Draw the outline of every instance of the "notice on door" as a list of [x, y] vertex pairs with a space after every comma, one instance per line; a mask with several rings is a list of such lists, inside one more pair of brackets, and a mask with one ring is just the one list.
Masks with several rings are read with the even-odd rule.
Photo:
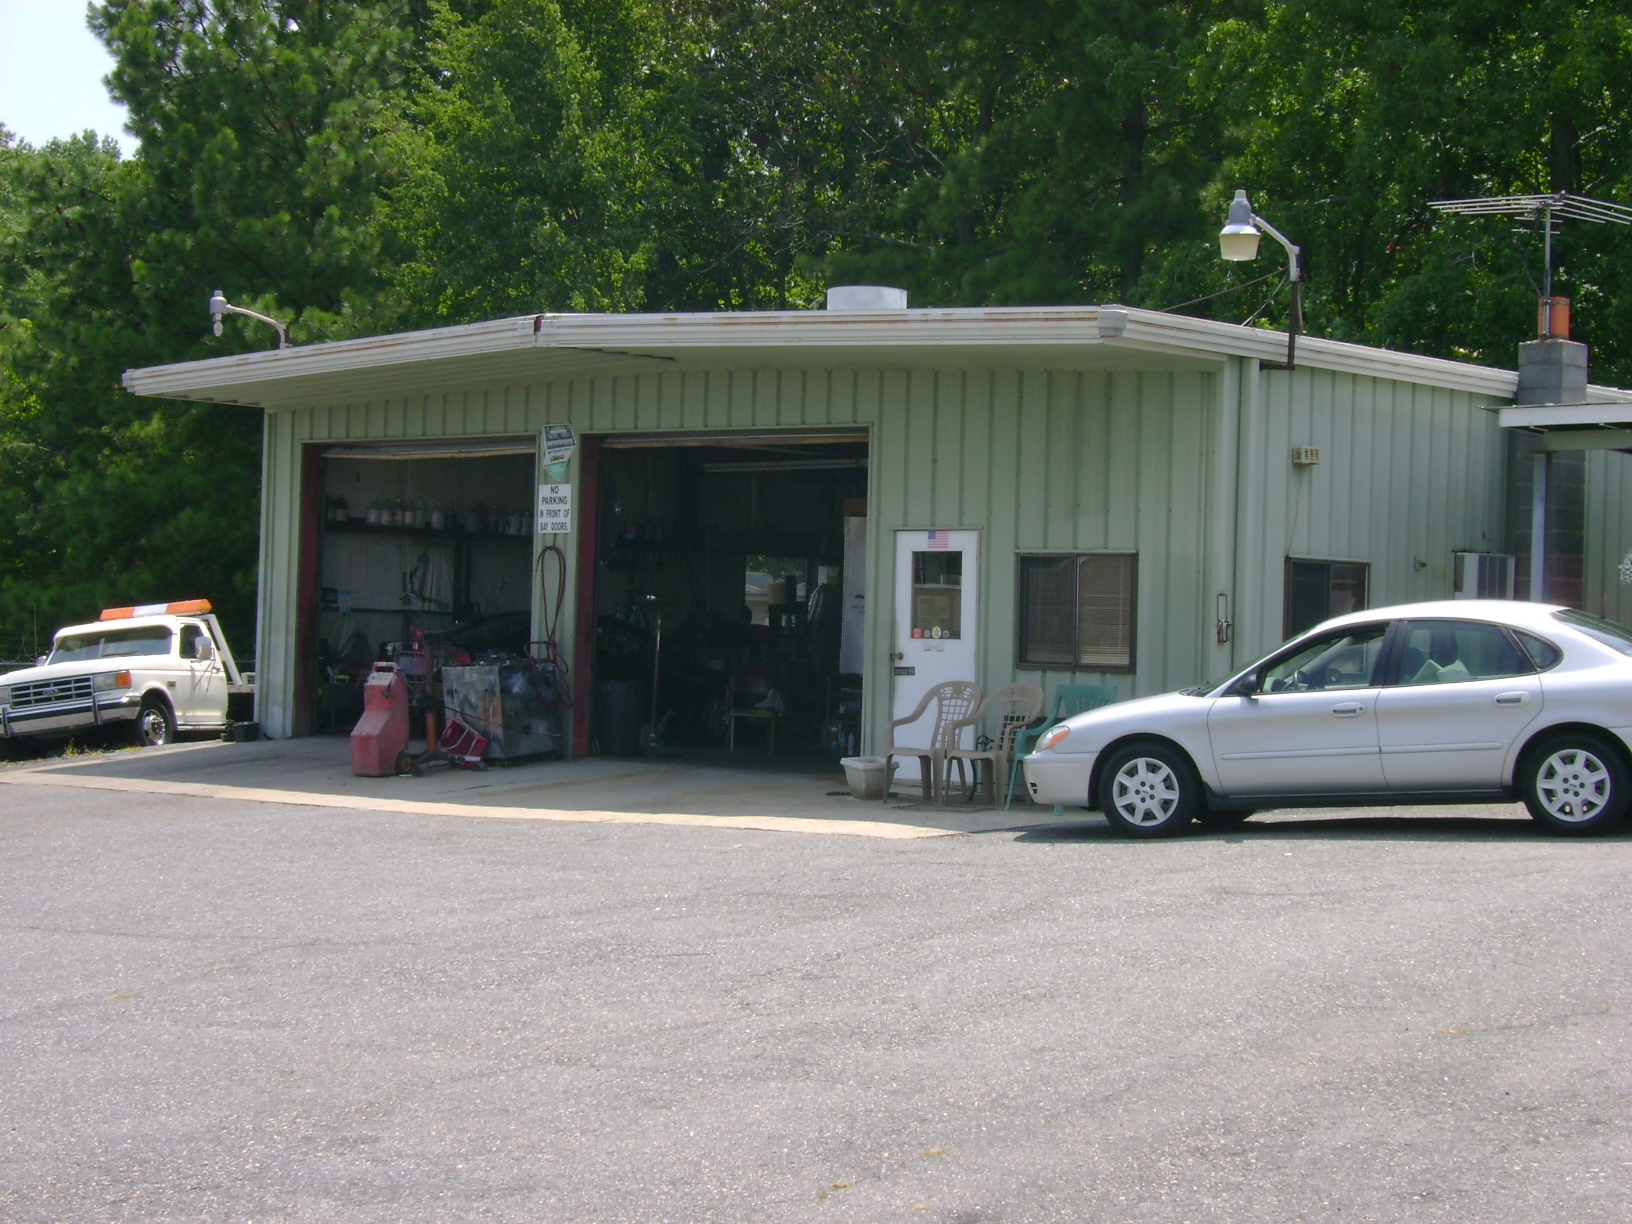
[[572, 485], [563, 483], [539, 485], [538, 518], [537, 530], [539, 534], [565, 534], [572, 530]]

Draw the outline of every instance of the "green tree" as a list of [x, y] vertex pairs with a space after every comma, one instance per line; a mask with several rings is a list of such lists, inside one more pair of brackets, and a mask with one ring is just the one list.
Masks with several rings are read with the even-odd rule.
[[[1541, 239], [1500, 218], [1447, 219], [1427, 207], [1431, 199], [1567, 190], [1625, 201], [1632, 186], [1632, 13], [1625, 4], [1587, 4], [1576, 0], [1338, 1], [1289, 0], [1268, 6], [1265, 21], [1221, 23], [1213, 32], [1208, 67], [1217, 113], [1232, 116], [1233, 155], [1209, 194], [1209, 216], [1221, 217], [1231, 187], [1249, 187], [1260, 210], [1304, 247], [1310, 280], [1306, 297], [1311, 328], [1323, 334], [1510, 367], [1516, 343], [1531, 336], [1541, 273]], [[1616, 228], [1567, 224], [1557, 245], [1560, 292], [1575, 295], [1579, 337], [1593, 343], [1598, 377], [1632, 377], [1632, 348], [1624, 338], [1632, 318], [1632, 296], [1619, 273], [1632, 249], [1632, 233]], [[1200, 263], [1176, 248], [1168, 254], [1169, 268]]]
[[234, 319], [221, 339], [210, 336], [205, 304], [212, 289], [291, 320], [296, 339], [317, 339], [358, 329], [379, 283], [382, 258], [375, 213], [381, 166], [372, 132], [407, 69], [412, 15], [390, 5], [342, 4], [327, 0], [113, 0], [92, 10], [91, 23], [117, 57], [109, 87], [127, 107], [141, 153], [126, 162], [91, 134], [36, 150], [12, 144], [3, 163], [7, 240], [0, 256], [5, 331], [0, 504], [10, 542], [0, 562], [0, 633], [38, 617], [46, 623], [93, 614], [99, 605], [202, 595], [218, 602], [239, 642], [253, 631], [260, 423], [254, 410], [142, 401], [119, 389], [122, 369], [265, 347], [268, 337]]
[[645, 133], [650, 92], [645, 77], [655, 38], [654, 15], [634, 0], [564, 5], [554, 0], [495, 0], [463, 7], [437, 2], [432, 9], [422, 73], [398, 106], [386, 138], [399, 174], [387, 191], [389, 225], [403, 246], [388, 307], [397, 320], [423, 324], [464, 321], [539, 310], [625, 310], [642, 304], [653, 242], [645, 203], [654, 174]]

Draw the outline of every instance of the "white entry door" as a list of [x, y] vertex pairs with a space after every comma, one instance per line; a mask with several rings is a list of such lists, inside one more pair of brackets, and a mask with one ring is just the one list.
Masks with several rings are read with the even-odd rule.
[[[950, 680], [976, 680], [978, 532], [971, 530], [898, 531], [896, 535], [895, 618], [892, 719], [909, 715], [929, 688]], [[896, 729], [897, 745], [928, 748], [934, 709], [915, 723]], [[963, 731], [964, 747], [973, 747], [972, 730]]]

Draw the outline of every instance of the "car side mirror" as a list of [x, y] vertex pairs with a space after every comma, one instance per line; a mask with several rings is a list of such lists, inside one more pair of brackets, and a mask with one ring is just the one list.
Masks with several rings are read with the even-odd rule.
[[1261, 678], [1256, 674], [1248, 674], [1238, 679], [1230, 688], [1229, 694], [1246, 697], [1255, 697], [1262, 691]]
[[208, 661], [214, 659], [216, 653], [212, 642], [206, 638], [200, 638], [195, 645], [195, 658], [200, 661]]
[[47, 664], [49, 655], [41, 655], [35, 657], [34, 665], [41, 668]]

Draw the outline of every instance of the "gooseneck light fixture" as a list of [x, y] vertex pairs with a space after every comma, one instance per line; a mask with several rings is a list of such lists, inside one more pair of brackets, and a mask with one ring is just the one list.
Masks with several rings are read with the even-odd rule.
[[274, 327], [278, 333], [280, 349], [288, 347], [288, 337], [286, 325], [266, 315], [230, 304], [225, 298], [222, 292], [218, 289], [212, 295], [209, 302], [209, 309], [213, 319], [213, 333], [217, 336], [223, 335], [223, 316], [230, 313], [243, 315], [261, 321]]
[[1234, 262], [1250, 261], [1256, 258], [1261, 234], [1267, 233], [1285, 249], [1288, 257], [1288, 277], [1291, 288], [1287, 357], [1284, 368], [1291, 371], [1294, 367], [1296, 337], [1302, 326], [1300, 249], [1270, 224], [1254, 212], [1246, 192], [1238, 189], [1230, 205], [1226, 223], [1219, 235], [1220, 253], [1224, 260]]

